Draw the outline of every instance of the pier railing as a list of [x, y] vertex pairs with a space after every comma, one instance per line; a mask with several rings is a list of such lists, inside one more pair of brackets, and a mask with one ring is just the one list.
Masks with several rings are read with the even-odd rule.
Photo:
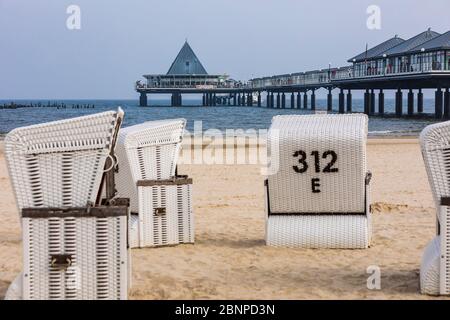
[[424, 64], [420, 66], [412, 65], [397, 67], [396, 68], [388, 66], [381, 68], [361, 67], [361, 65], [325, 69], [305, 72], [280, 75], [251, 79], [247, 82], [225, 82], [200, 84], [189, 81], [160, 82], [144, 83], [139, 82], [135, 84], [136, 91], [150, 89], [247, 89], [263, 90], [267, 88], [280, 87], [315, 87], [326, 87], [331, 85], [336, 82], [355, 79], [367, 79], [387, 77], [440, 73], [450, 73], [450, 66], [429, 64]]
[[248, 88], [260, 89], [270, 87], [297, 86], [317, 86], [319, 87], [329, 85], [337, 81], [357, 79], [368, 79], [382, 77], [389, 77], [405, 75], [414, 75], [440, 73], [450, 73], [450, 66], [439, 66], [428, 64], [420, 67], [414, 66], [407, 66], [395, 69], [387, 67], [377, 69], [365, 68], [356, 68], [352, 66], [337, 68], [333, 68], [302, 73], [298, 73], [279, 75], [269, 77], [250, 79], [247, 84]]

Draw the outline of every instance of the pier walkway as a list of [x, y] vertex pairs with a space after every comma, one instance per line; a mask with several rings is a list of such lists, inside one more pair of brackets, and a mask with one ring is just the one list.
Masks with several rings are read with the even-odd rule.
[[338, 68], [329, 67], [325, 69], [264, 77], [251, 79], [244, 83], [230, 79], [226, 76], [209, 76], [205, 71], [203, 75], [189, 74], [146, 75], [147, 84], [137, 82], [135, 89], [140, 95], [140, 106], [148, 106], [147, 95], [161, 93], [172, 94], [172, 106], [182, 106], [182, 94], [203, 94], [202, 105], [213, 106], [218, 104], [262, 107], [262, 95], [265, 95], [265, 106], [269, 108], [286, 108], [286, 96], [290, 95], [290, 108], [316, 109], [316, 91], [322, 88], [328, 90], [327, 101], [327, 111], [334, 111], [333, 100], [333, 90], [338, 90], [338, 105], [336, 110], [340, 113], [352, 112], [352, 90], [364, 90], [364, 112], [369, 115], [384, 114], [384, 96], [386, 90], [395, 90], [395, 114], [399, 117], [403, 115], [403, 93], [407, 90], [407, 115], [423, 114], [423, 89], [435, 89], [435, 107], [434, 116], [438, 119], [450, 119], [450, 31], [440, 34], [429, 29], [407, 40], [402, 39], [396, 36], [348, 60], [351, 65]]

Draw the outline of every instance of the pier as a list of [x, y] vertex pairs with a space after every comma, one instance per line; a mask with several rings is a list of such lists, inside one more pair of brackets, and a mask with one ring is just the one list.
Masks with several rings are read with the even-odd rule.
[[[406, 115], [410, 116], [423, 114], [423, 89], [435, 89], [435, 103], [434, 118], [439, 119], [450, 119], [450, 31], [440, 34], [429, 29], [407, 40], [396, 36], [349, 59], [347, 66], [336, 68], [329, 66], [325, 69], [264, 77], [251, 79], [245, 83], [230, 79], [225, 75], [208, 75], [193, 51], [186, 42], [166, 75], [145, 75], [146, 83], [137, 82], [135, 89], [140, 95], [140, 106], [148, 106], [147, 95], [163, 93], [172, 95], [172, 106], [182, 106], [182, 94], [202, 94], [202, 106], [229, 105], [263, 107], [262, 96], [265, 100], [264, 107], [271, 108], [288, 108], [286, 101], [288, 96], [290, 102], [289, 108], [316, 110], [316, 90], [327, 89], [327, 111], [343, 113], [352, 112], [352, 94], [358, 90], [364, 92], [364, 113], [370, 115], [385, 114], [385, 93], [389, 90], [395, 91], [395, 115], [399, 117], [404, 116], [403, 97], [407, 97]], [[333, 106], [333, 94], [337, 91], [339, 105]]]

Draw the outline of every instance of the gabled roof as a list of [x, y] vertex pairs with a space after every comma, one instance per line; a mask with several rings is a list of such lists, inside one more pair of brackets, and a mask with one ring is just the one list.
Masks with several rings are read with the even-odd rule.
[[392, 38], [366, 51], [365, 51], [358, 55], [348, 60], [348, 62], [353, 62], [353, 60], [360, 61], [361, 61], [375, 57], [381, 55], [386, 51], [404, 42], [405, 40], [396, 36]]
[[389, 56], [396, 55], [400, 55], [411, 50], [412, 49], [425, 43], [440, 35], [439, 33], [430, 30], [429, 28], [428, 30], [417, 35], [388, 50], [383, 53], [380, 57], [385, 54]]
[[187, 74], [191, 75], [195, 74], [196, 75], [207, 75], [206, 71], [190, 46], [187, 41], [186, 41], [173, 62], [166, 75], [183, 75]]
[[436, 37], [431, 40], [416, 47], [409, 51], [413, 52], [421, 51], [422, 48], [426, 50], [427, 50], [450, 49], [450, 31], [447, 31], [447, 32]]

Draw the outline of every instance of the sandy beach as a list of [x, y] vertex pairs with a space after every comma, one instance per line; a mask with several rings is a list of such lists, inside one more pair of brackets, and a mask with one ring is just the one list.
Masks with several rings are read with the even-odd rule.
[[[133, 285], [129, 299], [437, 299], [419, 294], [419, 271], [421, 255], [425, 246], [435, 233], [434, 206], [417, 139], [370, 139], [368, 145], [368, 165], [373, 174], [372, 185], [372, 201], [374, 212], [374, 235], [372, 247], [366, 250], [315, 250], [272, 248], [264, 245], [264, 207], [263, 178], [258, 165], [181, 165], [178, 172], [190, 175], [194, 180], [194, 205], [196, 225], [196, 244], [162, 248], [136, 249], [132, 251]], [[4, 295], [10, 283], [21, 269], [21, 236], [18, 215], [5, 163], [3, 144], [0, 143], [0, 213], [2, 220], [0, 227], [0, 299]], [[381, 290], [368, 290], [366, 286], [367, 277], [366, 268], [374, 264], [381, 268]]]

